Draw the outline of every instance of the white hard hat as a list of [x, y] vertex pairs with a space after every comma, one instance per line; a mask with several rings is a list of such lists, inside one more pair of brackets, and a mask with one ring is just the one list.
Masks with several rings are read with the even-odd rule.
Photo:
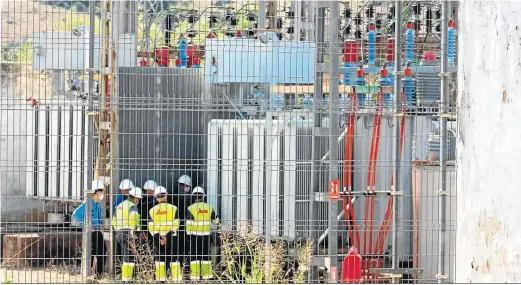
[[184, 184], [191, 187], [192, 185], [192, 181], [190, 177], [191, 176], [185, 175], [181, 176], [178, 180], [178, 183]]
[[203, 188], [198, 186], [194, 188], [192, 192], [192, 194], [202, 194], [204, 195], [205, 193]]
[[157, 183], [153, 180], [149, 180], [144, 183], [143, 189], [149, 191], [153, 191], [158, 187]]
[[98, 190], [104, 190], [105, 188], [105, 187], [102, 181], [98, 180], [93, 180], [92, 183], [92, 189], [90, 189], [95, 191]]
[[133, 182], [132, 181], [128, 179], [125, 179], [120, 183], [119, 188], [120, 190], [131, 189], [135, 187]]
[[132, 188], [129, 192], [129, 196], [132, 196], [138, 198], [143, 198], [142, 193], [142, 189], [138, 187], [136, 187]]
[[168, 192], [165, 187], [161, 186], [159, 186], [155, 188], [154, 195], [155, 196], [166, 194], [168, 194]]

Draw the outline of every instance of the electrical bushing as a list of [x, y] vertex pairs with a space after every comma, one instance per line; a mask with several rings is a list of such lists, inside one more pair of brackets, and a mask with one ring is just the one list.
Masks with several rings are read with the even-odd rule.
[[273, 93], [275, 94], [271, 94], [270, 99], [270, 106], [272, 110], [283, 110], [285, 105], [285, 98], [283, 94], [279, 94]]
[[[380, 78], [378, 81], [379, 85], [383, 87], [388, 87], [393, 85], [391, 80], [390, 80], [386, 64], [384, 64], [381, 69], [380, 72]], [[390, 108], [392, 105], [392, 101], [391, 94], [387, 92], [389, 88], [385, 88], [384, 91], [385, 91], [383, 95], [383, 107], [386, 108]]]
[[[343, 74], [343, 84], [347, 86], [355, 85], [357, 84], [357, 80], [356, 76], [353, 75], [355, 74], [349, 74], [351, 73], [347, 72]], [[355, 63], [349, 62], [344, 62], [344, 67], [349, 68], [355, 68], [357, 65]]]
[[340, 99], [340, 104], [341, 110], [345, 112], [345, 111], [349, 110], [350, 106], [350, 98], [349, 94], [341, 94]]
[[367, 96], [363, 91], [365, 84], [366, 86], [365, 73], [363, 69], [363, 65], [359, 65], [359, 69], [357, 71], [356, 87], [358, 107], [362, 108], [367, 105]]
[[254, 97], [255, 99], [256, 105], [260, 106], [263, 110], [264, 109], [268, 107], [268, 103], [266, 97], [266, 95], [259, 90], [257, 89], [259, 88], [255, 87]]
[[448, 47], [447, 52], [448, 50], [448, 64], [450, 65], [454, 65], [455, 63], [456, 49], [455, 43], [456, 45], [456, 39], [455, 35], [456, 31], [455, 32], [456, 23], [452, 20], [450, 20], [448, 24], [447, 37], [448, 35]]
[[[393, 38], [389, 38], [387, 44], [386, 62], [386, 66], [388, 70], [394, 70], [395, 50], [395, 39]], [[394, 84], [394, 76], [390, 76], [388, 77], [391, 81], [391, 84]]]
[[368, 65], [370, 66], [374, 66], [375, 62], [376, 52], [376, 29], [373, 23], [369, 25], [368, 38]]
[[187, 55], [187, 44], [186, 40], [181, 38], [180, 40], [179, 38], [178, 46], [179, 58], [181, 62], [179, 67], [183, 68], [187, 67], [188, 56]]
[[309, 110], [313, 109], [313, 98], [308, 94], [306, 94], [302, 100], [302, 109]]
[[404, 70], [404, 76], [402, 79], [402, 85], [404, 90], [405, 96], [405, 106], [410, 107], [415, 105], [416, 97], [416, 84], [415, 80], [412, 76], [412, 73], [410, 67], [410, 63], [407, 63], [407, 67]]
[[[349, 68], [351, 67], [354, 68], [357, 66], [356, 63], [357, 62], [358, 48], [357, 42], [354, 40], [347, 40], [345, 41], [344, 42], [344, 53], [342, 59], [344, 63], [344, 67]], [[344, 85], [355, 85], [356, 83], [356, 77], [348, 73], [344, 73]]]
[[406, 45], [406, 61], [413, 61], [414, 59], [414, 44], [415, 36], [414, 23], [410, 22], [409, 21], [406, 25], [406, 33], [405, 37]]

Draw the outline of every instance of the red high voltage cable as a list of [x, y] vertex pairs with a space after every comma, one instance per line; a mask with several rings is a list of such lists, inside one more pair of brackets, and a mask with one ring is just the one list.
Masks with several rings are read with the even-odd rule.
[[359, 248], [360, 244], [360, 238], [358, 226], [355, 217], [355, 212], [353, 207], [352, 184], [352, 163], [353, 151], [354, 133], [356, 121], [356, 93], [353, 87], [350, 97], [351, 106], [347, 118], [347, 128], [344, 158], [343, 181], [343, 185], [347, 185], [347, 192], [345, 187], [344, 190], [344, 194], [348, 194], [344, 197], [343, 202], [344, 215], [349, 230], [349, 234], [351, 241], [356, 248]]
[[[383, 107], [382, 109], [383, 92], [381, 88], [380, 89], [377, 96], [376, 109], [374, 120], [373, 131], [368, 165], [367, 188], [367, 197], [365, 205], [364, 243], [364, 254], [373, 255], [373, 236], [375, 197], [374, 197], [376, 185], [376, 172], [377, 174], [376, 166], [379, 148], [380, 129]], [[367, 267], [365, 271], [367, 277], [369, 277], [369, 270]], [[369, 234], [369, 243], [367, 240], [367, 235]], [[367, 246], [369, 246], [369, 250], [367, 252]], [[369, 226], [369, 233], [367, 229]]]
[[[384, 251], [385, 241], [389, 232], [392, 223], [393, 217], [393, 213], [392, 209], [394, 201], [393, 195], [391, 195], [389, 199], [388, 205], [383, 219], [379, 229], [378, 237], [376, 242], [377, 244], [377, 253], [381, 255]], [[400, 134], [400, 158], [401, 158], [403, 150], [404, 135], [405, 129], [404, 130], [405, 122], [405, 104], [402, 103], [402, 107], [402, 111], [403, 115], [401, 119]], [[394, 169], [391, 178], [391, 191], [394, 191]], [[403, 90], [401, 95], [403, 103], [405, 95]]]

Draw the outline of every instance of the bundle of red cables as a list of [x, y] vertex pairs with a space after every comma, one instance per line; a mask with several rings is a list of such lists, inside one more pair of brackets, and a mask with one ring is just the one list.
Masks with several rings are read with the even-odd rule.
[[[383, 109], [383, 92], [381, 88], [377, 95], [376, 110], [374, 120], [372, 138], [369, 156], [367, 179], [367, 195], [365, 201], [364, 232], [364, 247], [363, 254], [371, 256], [374, 255], [383, 255], [384, 251], [385, 241], [388, 235], [393, 218], [393, 195], [391, 195], [381, 224], [378, 232], [373, 251], [373, 237], [376, 185], [376, 178], [377, 170], [376, 165], [378, 158], [381, 125]], [[347, 118], [347, 130], [345, 143], [344, 164], [343, 174], [344, 196], [343, 202], [344, 214], [347, 224], [352, 245], [356, 248], [360, 249], [361, 244], [359, 230], [355, 217], [355, 212], [353, 206], [354, 196], [352, 195], [353, 153], [353, 149], [356, 119], [356, 93], [353, 88], [350, 97], [351, 106]], [[400, 132], [400, 157], [403, 149], [403, 144], [405, 120], [404, 114], [401, 119]], [[391, 190], [394, 191], [394, 174], [391, 180]], [[369, 268], [365, 268], [365, 277], [369, 278]], [[402, 113], [405, 113], [404, 105], [402, 105]]]

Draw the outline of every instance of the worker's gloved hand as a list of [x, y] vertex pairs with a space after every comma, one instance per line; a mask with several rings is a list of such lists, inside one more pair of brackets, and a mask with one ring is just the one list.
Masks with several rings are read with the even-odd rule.
[[160, 241], [160, 245], [165, 245], [166, 243], [166, 236], [162, 236]]

